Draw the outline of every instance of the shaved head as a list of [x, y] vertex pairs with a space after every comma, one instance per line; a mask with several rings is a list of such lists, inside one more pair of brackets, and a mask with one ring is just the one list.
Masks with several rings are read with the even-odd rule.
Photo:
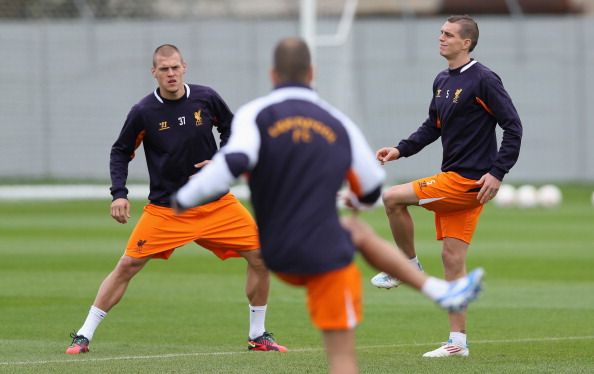
[[281, 40], [276, 46], [274, 53], [274, 68], [281, 82], [291, 82], [304, 83], [308, 84], [310, 79], [311, 65], [311, 57], [309, 49], [307, 45], [303, 39], [295, 37], [290, 37]]
[[158, 55], [165, 57], [169, 57], [177, 53], [180, 57], [183, 64], [183, 58], [180, 51], [179, 50], [175, 45], [169, 44], [163, 44], [156, 48], [153, 54], [153, 67], [156, 67], [156, 61], [155, 57]]

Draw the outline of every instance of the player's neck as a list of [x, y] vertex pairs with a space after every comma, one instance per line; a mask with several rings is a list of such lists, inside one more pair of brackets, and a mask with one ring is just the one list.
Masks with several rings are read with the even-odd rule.
[[448, 62], [448, 67], [451, 71], [452, 70], [459, 68], [465, 65], [471, 61], [471, 57], [467, 54], [463, 54], [447, 60]]

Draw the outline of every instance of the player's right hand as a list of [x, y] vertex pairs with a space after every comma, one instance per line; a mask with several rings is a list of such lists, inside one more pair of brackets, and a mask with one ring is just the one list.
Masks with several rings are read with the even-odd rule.
[[128, 200], [124, 198], [119, 198], [114, 200], [111, 204], [111, 216], [118, 222], [123, 224], [127, 223], [128, 219], [131, 217], [130, 212], [130, 204]]
[[338, 199], [345, 207], [350, 209], [354, 213], [352, 214], [357, 214], [361, 211], [370, 209], [373, 205], [368, 205], [360, 202], [358, 198], [354, 192], [349, 189], [346, 189], [338, 192]]
[[384, 147], [379, 149], [376, 153], [376, 157], [378, 161], [380, 161], [383, 166], [385, 162], [396, 160], [400, 157], [400, 151], [395, 147]]

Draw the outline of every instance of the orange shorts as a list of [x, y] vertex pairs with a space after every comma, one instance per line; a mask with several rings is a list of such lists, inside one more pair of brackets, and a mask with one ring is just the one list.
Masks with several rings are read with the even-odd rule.
[[247, 210], [234, 195], [228, 193], [216, 201], [200, 206], [188, 209], [180, 215], [176, 215], [172, 208], [148, 204], [130, 236], [126, 249], [125, 254], [131, 257], [140, 258], [148, 256], [165, 259], [169, 258], [175, 249], [192, 241], [209, 250], [223, 260], [230, 257], [239, 257], [238, 251], [246, 251], [260, 249], [257, 227], [253, 218]]
[[469, 244], [476, 228], [478, 220], [484, 206], [476, 198], [481, 186], [476, 184], [476, 180], [468, 179], [454, 172], [443, 172], [433, 176], [419, 179], [411, 182], [416, 195], [419, 199], [419, 205], [435, 213], [436, 236], [438, 240], [448, 237], [459, 239]]
[[305, 287], [307, 291], [307, 302], [310, 316], [314, 325], [321, 330], [346, 330], [354, 328], [362, 319], [362, 297], [361, 276], [356, 264], [352, 263], [343, 268], [321, 274], [300, 276], [291, 274], [275, 273], [279, 278], [292, 285]]

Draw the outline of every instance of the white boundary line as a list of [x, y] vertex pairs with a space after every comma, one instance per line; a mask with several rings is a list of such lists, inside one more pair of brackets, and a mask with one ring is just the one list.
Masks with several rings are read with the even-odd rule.
[[[71, 185], [0, 185], [0, 201], [19, 201], [42, 200], [75, 200], [100, 199], [111, 200], [109, 185], [85, 184], [75, 184]], [[128, 198], [133, 199], [147, 199], [149, 192], [149, 188], [148, 184], [136, 184], [126, 185], [129, 190]], [[239, 199], [244, 199], [249, 198], [249, 190], [246, 184], [237, 184], [230, 189]]]
[[[37, 365], [67, 363], [82, 363], [107, 361], [130, 360], [164, 359], [169, 358], [199, 356], [219, 356], [249, 354], [251, 352], [245, 351], [240, 352], [236, 351], [229, 352], [205, 352], [183, 353], [176, 353], [153, 355], [127, 356], [122, 356], [82, 359], [56, 360], [26, 361], [19, 361], [9, 362], [11, 361], [0, 362], [1, 366], [14, 366]], [[481, 344], [523, 343], [530, 342], [564, 341], [573, 340], [594, 340], [594, 336], [571, 336], [569, 337], [554, 337], [532, 338], [507, 339], [497, 340], [482, 340], [472, 341], [472, 345]], [[434, 342], [432, 343], [414, 343], [379, 345], [357, 346], [358, 351], [371, 349], [384, 348], [392, 348], [418, 346], [424, 346], [440, 344]], [[294, 353], [322, 351], [324, 348], [313, 348], [293, 349], [289, 351]]]

